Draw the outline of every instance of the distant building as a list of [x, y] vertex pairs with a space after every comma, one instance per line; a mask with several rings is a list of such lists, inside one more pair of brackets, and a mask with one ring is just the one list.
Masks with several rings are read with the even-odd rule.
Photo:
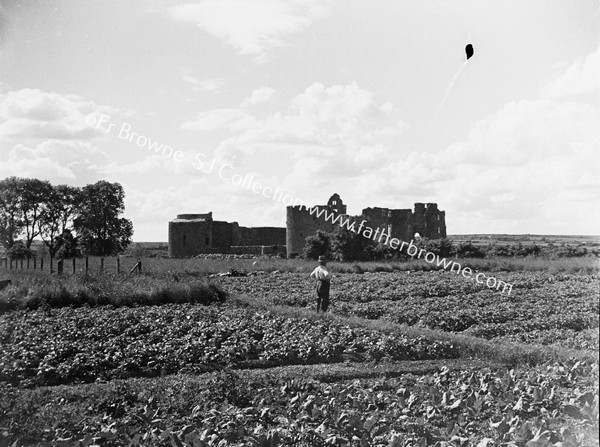
[[214, 221], [212, 217], [212, 212], [205, 214], [179, 214], [176, 219], [169, 222], [169, 257], [189, 257], [204, 253], [245, 253], [262, 254], [265, 250], [260, 247], [285, 246], [286, 234], [286, 229], [282, 227], [240, 227], [237, 222]]
[[439, 211], [436, 203], [414, 203], [414, 210], [408, 209], [392, 209], [375, 207], [363, 209], [362, 214], [358, 216], [346, 216], [347, 208], [338, 194], [333, 194], [325, 205], [318, 205], [314, 207], [292, 206], [287, 206], [287, 224], [286, 245], [288, 258], [301, 254], [305, 245], [305, 239], [320, 230], [330, 232], [339, 226], [339, 222], [334, 223], [325, 219], [323, 214], [319, 218], [316, 212], [311, 213], [309, 209], [325, 210], [329, 213], [338, 214], [358, 222], [365, 220], [365, 225], [374, 229], [378, 228], [396, 238], [403, 241], [410, 241], [417, 233], [422, 237], [437, 239], [446, 237], [445, 211]]

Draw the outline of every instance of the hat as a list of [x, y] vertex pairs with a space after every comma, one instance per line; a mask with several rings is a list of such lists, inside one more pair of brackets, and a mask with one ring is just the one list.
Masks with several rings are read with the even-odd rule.
[[318, 257], [318, 261], [321, 262], [326, 262], [326, 257], [321, 255], [321, 256]]

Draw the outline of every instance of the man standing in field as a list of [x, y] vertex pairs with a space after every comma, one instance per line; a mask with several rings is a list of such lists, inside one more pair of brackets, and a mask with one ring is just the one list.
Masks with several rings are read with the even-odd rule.
[[311, 278], [317, 281], [317, 312], [321, 311], [326, 312], [327, 311], [329, 304], [330, 281], [332, 276], [326, 267], [326, 258], [323, 256], [319, 256], [318, 260], [319, 266], [316, 267], [310, 275]]

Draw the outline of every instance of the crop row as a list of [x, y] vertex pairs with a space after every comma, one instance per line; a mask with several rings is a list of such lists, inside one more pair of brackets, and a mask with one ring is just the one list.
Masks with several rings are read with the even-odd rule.
[[51, 309], [43, 311], [17, 311], [0, 316], [0, 381], [23, 385], [42, 385], [138, 376], [153, 376], [180, 371], [204, 371], [227, 366], [262, 366], [342, 361], [347, 358], [359, 361], [387, 358], [403, 360], [457, 357], [457, 350], [448, 342], [431, 342], [421, 338], [413, 339], [399, 335], [383, 335], [377, 332], [348, 326], [326, 320], [295, 319], [231, 306], [205, 306], [189, 304], [113, 309], [108, 307]]
[[[52, 393], [28, 396], [33, 390], [9, 390], [0, 401], [0, 421], [5, 420], [5, 440], [17, 446], [43, 441], [43, 445], [79, 446], [86, 445], [221, 446], [275, 446], [279, 445], [320, 446], [328, 445], [369, 447], [442, 446], [592, 446], [598, 444], [598, 409], [597, 366], [580, 363], [546, 365], [533, 369], [473, 369], [453, 371], [443, 367], [435, 373], [419, 376], [407, 374], [397, 378], [359, 379], [328, 384], [309, 379], [241, 376], [232, 372], [214, 373], [195, 381], [179, 376], [160, 384], [148, 383], [137, 389], [127, 382], [103, 393], [87, 409], [77, 405], [79, 397], [66, 393], [62, 398], [51, 399]], [[29, 413], [29, 405], [52, 408], [56, 419], [53, 431], [41, 431], [39, 421], [44, 412]]]
[[[501, 278], [515, 286], [511, 295], [487, 289], [452, 273], [440, 271], [436, 272], [345, 274], [334, 277], [331, 294], [331, 310], [336, 313], [371, 319], [383, 319], [407, 325], [416, 325], [453, 332], [469, 331], [473, 335], [488, 339], [505, 338], [543, 344], [555, 343], [583, 349], [598, 349], [597, 337], [589, 337], [590, 330], [598, 328], [600, 311], [598, 298], [599, 278], [585, 275], [550, 275], [539, 273], [507, 273]], [[258, 277], [222, 278], [221, 285], [231, 293], [254, 296], [278, 304], [302, 307], [313, 306], [315, 293], [312, 283], [302, 274], [283, 274]], [[582, 340], [580, 345], [575, 344], [572, 340]]]

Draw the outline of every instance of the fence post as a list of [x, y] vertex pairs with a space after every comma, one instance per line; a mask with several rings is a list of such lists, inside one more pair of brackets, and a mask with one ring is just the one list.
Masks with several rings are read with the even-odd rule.
[[116, 269], [118, 275], [120, 272], [120, 259], [117, 255], [116, 262]]
[[135, 272], [140, 273], [141, 273], [142, 269], [141, 268], [141, 260], [138, 260], [138, 261], [134, 266], [129, 272], [129, 276], [130, 275]]
[[72, 273], [73, 275], [76, 274], [76, 258], [73, 258], [72, 261]]
[[88, 274], [89, 270], [89, 259], [86, 255], [85, 260], [85, 271], [86, 275]]
[[44, 262], [44, 258], [42, 258], [44, 257], [40, 258], [40, 270], [44, 271], [43, 270]]
[[103, 272], [104, 270], [104, 257], [101, 257], [100, 262], [100, 272]]
[[23, 267], [24, 265], [24, 261], [21, 257], [20, 264], [20, 268], [21, 270], [25, 267]]

